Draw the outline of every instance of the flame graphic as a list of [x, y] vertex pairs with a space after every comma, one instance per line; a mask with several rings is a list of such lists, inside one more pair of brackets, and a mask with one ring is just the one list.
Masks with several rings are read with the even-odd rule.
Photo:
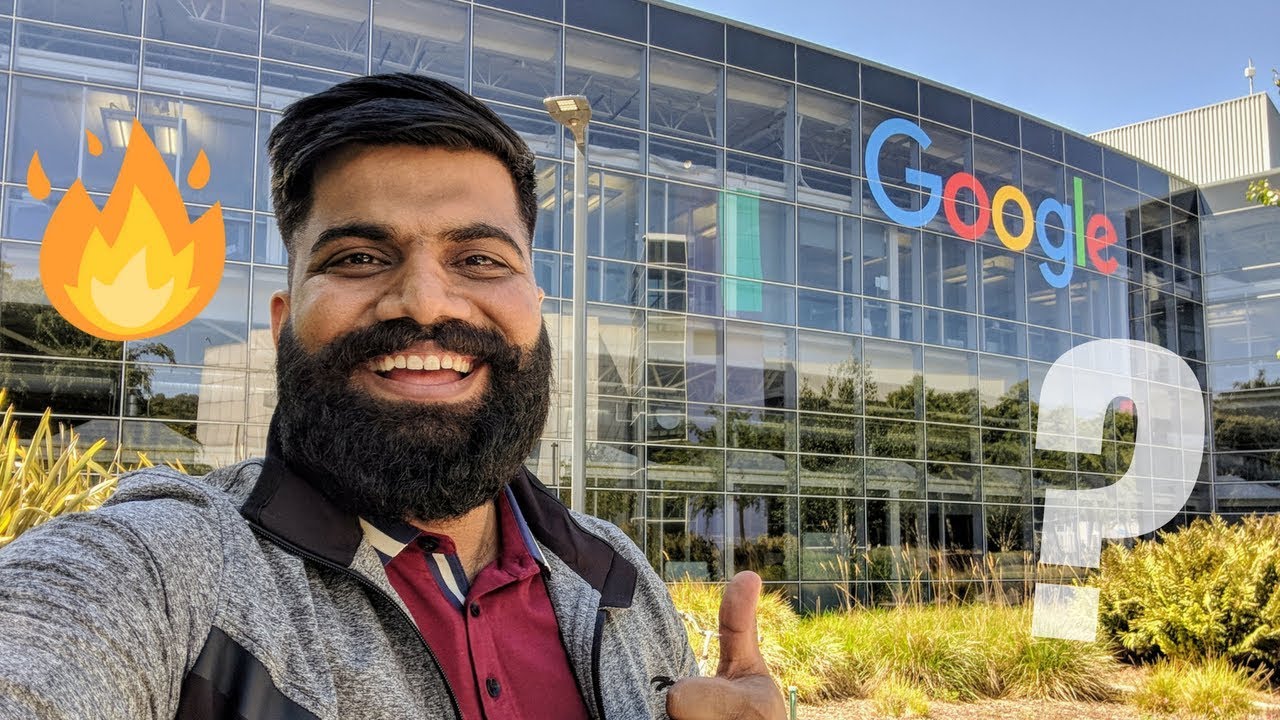
[[[68, 321], [85, 332], [109, 340], [131, 340], [153, 337], [177, 328], [194, 318], [211, 300], [222, 277], [225, 255], [225, 232], [220, 203], [216, 203], [196, 221], [190, 221], [172, 172], [139, 122], [135, 118], [119, 174], [103, 209], [99, 210], [78, 178], [59, 202], [44, 233], [40, 257], [40, 279], [53, 307]], [[39, 200], [49, 196], [52, 187], [35, 153], [28, 168], [27, 187]], [[200, 150], [186, 179], [195, 190], [205, 186], [211, 171], [204, 150]], [[87, 133], [89, 154], [100, 155], [103, 144], [91, 133]]]

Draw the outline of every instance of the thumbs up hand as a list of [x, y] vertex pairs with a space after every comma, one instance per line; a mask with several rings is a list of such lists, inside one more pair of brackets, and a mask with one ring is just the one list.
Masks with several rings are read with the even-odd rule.
[[753, 572], [737, 573], [725, 589], [719, 613], [720, 658], [716, 677], [684, 678], [670, 688], [667, 697], [667, 711], [672, 720], [784, 720], [786, 711], [782, 695], [770, 674], [759, 648], [756, 613], [762, 585], [761, 579]]

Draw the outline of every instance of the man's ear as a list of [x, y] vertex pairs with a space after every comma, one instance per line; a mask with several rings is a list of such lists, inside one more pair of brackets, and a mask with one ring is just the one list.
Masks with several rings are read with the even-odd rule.
[[273, 344], [278, 347], [278, 343], [281, 331], [285, 323], [290, 318], [290, 295], [288, 290], [279, 290], [272, 294], [270, 301], [270, 310], [271, 330], [273, 338]]

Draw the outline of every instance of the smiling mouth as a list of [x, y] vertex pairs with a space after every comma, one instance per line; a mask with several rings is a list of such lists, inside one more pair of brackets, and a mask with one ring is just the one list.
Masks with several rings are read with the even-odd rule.
[[458, 381], [468, 377], [479, 364], [473, 357], [458, 354], [428, 352], [430, 353], [395, 353], [375, 357], [365, 363], [366, 368], [383, 378], [423, 385], [445, 384]]

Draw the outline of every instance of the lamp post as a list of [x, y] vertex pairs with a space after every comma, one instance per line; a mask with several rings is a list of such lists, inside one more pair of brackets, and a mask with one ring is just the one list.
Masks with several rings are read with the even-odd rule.
[[558, 123], [570, 129], [574, 137], [574, 219], [573, 282], [572, 286], [573, 304], [572, 331], [573, 341], [572, 426], [572, 456], [570, 494], [572, 510], [585, 513], [586, 408], [587, 378], [586, 345], [587, 212], [587, 177], [586, 132], [591, 116], [590, 103], [584, 95], [546, 97], [543, 103], [551, 117]]

